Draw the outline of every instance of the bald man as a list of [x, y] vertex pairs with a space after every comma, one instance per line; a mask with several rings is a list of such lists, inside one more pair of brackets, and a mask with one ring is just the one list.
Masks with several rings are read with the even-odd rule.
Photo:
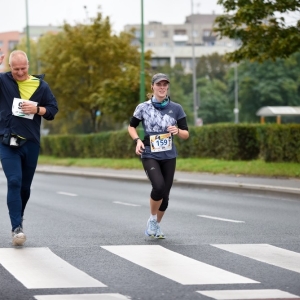
[[[48, 84], [43, 79], [45, 75], [37, 75], [33, 76], [28, 73], [29, 69], [29, 63], [28, 58], [25, 52], [18, 50], [14, 50], [9, 57], [9, 62], [10, 72], [0, 73], [0, 157], [3, 170], [7, 180], [7, 203], [12, 230], [12, 244], [15, 246], [22, 246], [26, 240], [26, 236], [23, 230], [23, 218], [26, 205], [30, 197], [31, 186], [37, 164], [40, 147], [40, 139], [41, 117], [48, 121], [53, 120], [58, 111], [57, 101]], [[0, 50], [0, 64], [2, 64], [4, 57]]]

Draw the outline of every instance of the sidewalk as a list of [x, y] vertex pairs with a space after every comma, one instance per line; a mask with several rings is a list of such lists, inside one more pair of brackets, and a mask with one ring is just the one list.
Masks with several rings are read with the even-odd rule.
[[[191, 187], [196, 186], [203, 188], [233, 190], [258, 193], [263, 194], [270, 194], [278, 196], [287, 196], [300, 199], [300, 179], [273, 178], [265, 177], [235, 176], [237, 175], [216, 175], [205, 173], [193, 173], [176, 171], [174, 179], [174, 185], [182, 185]], [[37, 165], [37, 172], [78, 176], [92, 177], [97, 178], [108, 178], [120, 180], [137, 181], [142, 181], [149, 182], [143, 169], [137, 170], [122, 169], [120, 170], [100, 168], [91, 168], [71, 167], [43, 165]]]

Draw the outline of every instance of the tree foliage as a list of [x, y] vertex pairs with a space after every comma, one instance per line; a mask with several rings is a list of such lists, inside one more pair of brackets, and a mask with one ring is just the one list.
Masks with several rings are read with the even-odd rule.
[[233, 122], [233, 115], [232, 108], [233, 106], [230, 102], [230, 97], [228, 97], [228, 91], [226, 83], [223, 82], [217, 79], [210, 80], [206, 78], [198, 79], [198, 90], [200, 94], [200, 103], [199, 116], [203, 120], [203, 124], [210, 124], [224, 122]]
[[[46, 74], [47, 80], [58, 100], [60, 111], [59, 117], [66, 119], [73, 114], [79, 118], [73, 122], [82, 122], [82, 115], [89, 115], [92, 131], [96, 131], [99, 127], [97, 123], [105, 116], [110, 116], [112, 122], [117, 119], [119, 124], [128, 119], [128, 116], [132, 114], [134, 105], [138, 105], [140, 64], [140, 54], [137, 48], [131, 45], [132, 34], [128, 33], [122, 33], [118, 36], [112, 34], [111, 26], [108, 18], [103, 19], [102, 14], [99, 12], [91, 24], [78, 24], [74, 27], [65, 22], [62, 32], [55, 35], [49, 33], [43, 37], [43, 49], [41, 57], [42, 63], [42, 69]], [[145, 57], [146, 66], [149, 65], [150, 54], [146, 52]]]
[[[221, 37], [227, 37], [241, 41], [241, 46], [235, 51], [227, 55], [227, 58], [233, 61], [239, 61], [246, 59], [257, 61], [263, 61], [267, 59], [285, 58], [298, 51], [300, 47], [300, 27], [299, 14], [300, 4], [299, 0], [256, 0], [252, 1], [248, 0], [218, 0], [218, 4], [222, 4], [225, 10], [225, 14], [216, 18], [215, 31], [219, 33]], [[297, 21], [291, 22], [288, 18], [288, 14], [298, 13]]]
[[204, 55], [199, 58], [198, 61], [196, 69], [197, 77], [205, 77], [210, 79], [211, 80], [217, 79], [223, 81], [225, 76], [227, 72], [230, 67], [230, 65], [226, 60], [225, 62], [224, 56], [217, 53], [213, 53], [210, 55]]
[[[257, 122], [258, 120], [256, 113], [262, 106], [300, 106], [300, 53], [296, 53], [287, 59], [278, 59], [275, 61], [269, 60], [262, 63], [246, 61], [240, 64], [238, 69], [239, 77], [239, 94], [240, 116], [241, 121], [246, 122]], [[234, 76], [232, 71], [229, 75], [228, 87], [232, 92], [234, 89]]]

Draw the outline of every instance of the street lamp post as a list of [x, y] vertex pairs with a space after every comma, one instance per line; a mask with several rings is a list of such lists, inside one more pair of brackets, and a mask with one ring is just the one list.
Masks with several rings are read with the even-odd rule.
[[[28, 0], [26, 0], [26, 33], [27, 49], [27, 56], [30, 63], [30, 40], [29, 27], [28, 8]], [[29, 63], [29, 73], [31, 72], [30, 65]]]
[[143, 0], [141, 0], [141, 25], [140, 36], [141, 50], [140, 71], [140, 101], [141, 103], [145, 101], [145, 76], [144, 53], [144, 9]]
[[[239, 122], [239, 114], [238, 97], [238, 85], [239, 87], [238, 80], [238, 64], [236, 61], [234, 64], [234, 76], [235, 94], [235, 105], [234, 110], [235, 124], [238, 124]], [[235, 37], [234, 42], [234, 47], [236, 51], [238, 47], [238, 41]]]
[[239, 116], [238, 99], [238, 65], [239, 64], [235, 63], [234, 70], [235, 86], [235, 106], [234, 111], [235, 119], [235, 123], [238, 124], [239, 122]]
[[192, 48], [192, 60], [193, 78], [193, 101], [194, 119], [194, 123], [195, 127], [197, 125], [198, 115], [197, 108], [198, 110], [197, 103], [197, 96], [196, 77], [196, 68], [195, 53], [194, 30], [193, 11], [193, 0], [191, 0], [191, 20], [192, 30], [191, 34]]

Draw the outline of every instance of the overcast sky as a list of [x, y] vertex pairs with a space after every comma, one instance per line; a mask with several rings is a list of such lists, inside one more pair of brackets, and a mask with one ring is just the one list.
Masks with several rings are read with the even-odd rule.
[[[46, 25], [61, 26], [65, 20], [70, 24], [79, 23], [83, 23], [87, 17], [95, 17], [99, 6], [103, 15], [109, 17], [114, 31], [119, 32], [123, 30], [125, 25], [130, 24], [139, 24], [141, 21], [141, 0], [27, 0], [28, 6], [28, 15], [29, 25]], [[221, 5], [217, 5], [217, 0], [143, 0], [144, 6], [144, 23], [147, 24], [151, 21], [159, 21], [165, 24], [178, 24], [185, 22], [185, 17], [191, 14], [192, 10], [192, 2], [194, 3], [193, 8], [193, 12], [202, 14], [215, 12], [217, 14], [222, 14], [223, 10]], [[0, 32], [11, 31], [22, 31], [26, 25], [26, 0], [1, 0], [0, 17]]]

